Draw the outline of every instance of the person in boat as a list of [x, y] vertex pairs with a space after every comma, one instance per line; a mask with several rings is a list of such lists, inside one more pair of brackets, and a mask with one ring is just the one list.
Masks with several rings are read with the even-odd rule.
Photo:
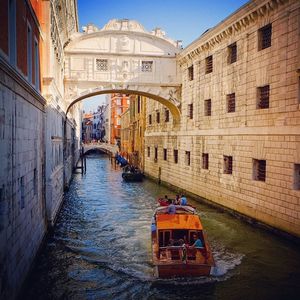
[[180, 200], [180, 205], [184, 206], [187, 205], [187, 197], [186, 199], [185, 195], [182, 194]]
[[194, 233], [196, 234], [193, 234], [194, 243], [189, 247], [192, 248], [201, 248], [205, 247], [203, 245], [203, 243], [200, 238], [198, 234]]
[[172, 201], [169, 205], [167, 210], [168, 214], [176, 214], [176, 208], [174, 204], [174, 201]]
[[175, 198], [175, 203], [173, 204], [177, 205], [180, 205], [180, 198], [178, 194], [177, 194]]

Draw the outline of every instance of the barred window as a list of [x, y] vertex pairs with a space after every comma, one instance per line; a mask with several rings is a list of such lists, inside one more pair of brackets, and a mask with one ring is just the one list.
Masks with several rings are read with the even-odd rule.
[[186, 165], [190, 166], [191, 160], [191, 155], [190, 151], [185, 151], [185, 161]]
[[237, 61], [237, 47], [236, 43], [234, 43], [228, 46], [228, 64], [231, 64]]
[[189, 67], [188, 70], [188, 80], [191, 81], [194, 79], [194, 72], [193, 65]]
[[261, 160], [253, 159], [253, 179], [259, 181], [265, 181], [266, 177], [266, 160]]
[[160, 111], [156, 112], [156, 122], [159, 123], [160, 123], [160, 112], [158, 112]]
[[189, 104], [188, 105], [188, 115], [189, 119], [193, 119], [193, 103]]
[[177, 165], [178, 161], [178, 150], [176, 149], [175, 148], [173, 153], [174, 157], [174, 163], [176, 163]]
[[158, 147], [155, 147], [154, 160], [156, 163], [158, 159]]
[[208, 57], [205, 60], [205, 74], [207, 74], [213, 72], [213, 57], [212, 55]]
[[142, 61], [142, 72], [152, 72], [153, 70], [153, 61]]
[[169, 116], [170, 112], [167, 108], [165, 111], [165, 122], [169, 122]]
[[164, 147], [163, 152], [164, 159], [166, 162], [167, 158], [167, 149], [165, 148]]
[[152, 123], [152, 115], [150, 113], [148, 117], [149, 119], [149, 125], [153, 124]]
[[263, 27], [258, 30], [258, 50], [262, 50], [266, 48], [271, 47], [272, 30], [272, 26], [273, 25], [269, 24]]
[[257, 100], [257, 109], [262, 109], [269, 108], [269, 95], [270, 89], [269, 85], [265, 85], [267, 86], [259, 87], [257, 90], [258, 99]]
[[108, 60], [106, 59], [96, 59], [96, 70], [99, 71], [108, 71]]
[[209, 167], [209, 154], [207, 153], [202, 153], [202, 168], [204, 169], [208, 169]]
[[296, 190], [300, 190], [300, 164], [294, 164], [294, 189]]
[[227, 97], [227, 111], [228, 113], [233, 112], [235, 112], [235, 93], [230, 93], [232, 94], [228, 94]]
[[204, 115], [207, 116], [211, 116], [211, 99], [208, 99], [204, 101]]
[[224, 169], [223, 167], [224, 173], [225, 174], [232, 174], [232, 156], [223, 156], [224, 164]]
[[150, 147], [148, 145], [147, 150], [147, 157], [150, 157]]

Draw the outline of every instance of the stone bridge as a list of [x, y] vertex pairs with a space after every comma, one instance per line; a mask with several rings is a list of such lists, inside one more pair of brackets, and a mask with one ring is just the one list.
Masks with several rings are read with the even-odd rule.
[[117, 146], [115, 145], [110, 144], [106, 143], [90, 143], [88, 144], [83, 144], [82, 148], [83, 150], [83, 155], [87, 154], [88, 151], [95, 150], [99, 150], [108, 154], [112, 154], [113, 155], [119, 150]]
[[140, 95], [156, 100], [169, 108], [175, 123], [180, 120], [181, 108], [181, 82], [175, 56], [181, 51], [180, 43], [166, 37], [164, 32], [159, 27], [148, 33], [142, 25], [132, 20], [124, 19], [122, 20], [112, 20], [101, 29], [89, 24], [83, 32], [74, 34], [65, 49], [65, 76], [64, 80], [65, 94], [68, 104], [67, 113], [75, 103], [91, 96], [102, 94], [119, 93]]

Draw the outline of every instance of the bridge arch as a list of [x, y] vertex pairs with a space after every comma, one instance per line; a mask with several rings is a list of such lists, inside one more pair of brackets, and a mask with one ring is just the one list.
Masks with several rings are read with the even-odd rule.
[[89, 91], [89, 90], [82, 93], [78, 98], [74, 99], [71, 100], [71, 102], [67, 108], [66, 115], [67, 115], [71, 107], [78, 102], [79, 102], [89, 97], [90, 97], [103, 94], [109, 94], [116, 93], [127, 94], [145, 96], [145, 97], [153, 99], [159, 102], [165, 106], [169, 109], [173, 117], [174, 122], [175, 124], [179, 123], [181, 114], [180, 109], [180, 103], [177, 102], [176, 99], [172, 100], [164, 98], [163, 97], [159, 95], [153, 94], [149, 92], [140, 91], [127, 89], [105, 89], [107, 90], [99, 89], [94, 89], [93, 91]]
[[120, 20], [115, 19], [110, 21], [101, 29], [91, 24], [84, 28], [84, 32], [74, 34], [65, 49], [65, 76], [64, 80], [65, 96], [68, 103], [67, 113], [74, 104], [88, 97], [102, 94], [119, 93], [139, 95], [153, 99], [168, 107], [173, 116], [174, 123], [178, 123], [180, 119], [181, 101], [181, 79], [179, 75], [180, 71], [177, 65], [177, 55], [181, 50], [180, 43], [167, 37], [161, 29], [157, 28], [150, 32], [146, 31], [141, 24], [133, 20], [124, 19]]

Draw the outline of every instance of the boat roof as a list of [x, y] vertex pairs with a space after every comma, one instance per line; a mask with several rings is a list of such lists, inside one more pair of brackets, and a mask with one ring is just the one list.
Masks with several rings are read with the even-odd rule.
[[184, 214], [158, 214], [156, 217], [157, 229], [175, 229], [202, 230], [203, 228], [200, 220], [198, 216], [199, 215], [189, 214], [190, 215]]

